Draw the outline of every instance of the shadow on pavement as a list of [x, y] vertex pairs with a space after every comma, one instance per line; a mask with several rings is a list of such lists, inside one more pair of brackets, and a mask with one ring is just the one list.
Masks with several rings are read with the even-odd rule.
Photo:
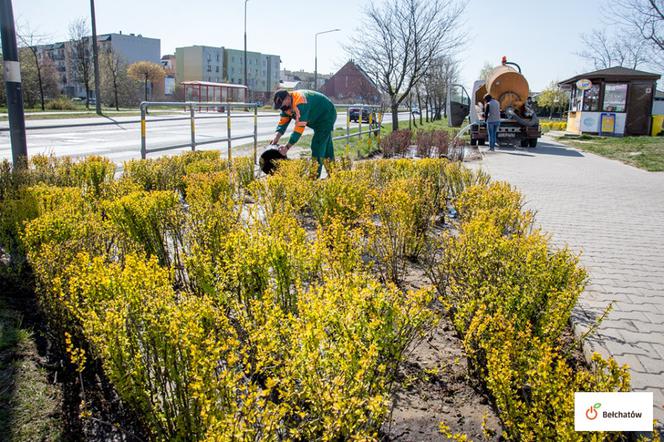
[[106, 119], [109, 120], [114, 123], [116, 127], [125, 131], [129, 130], [128, 129], [124, 127], [123, 128], [122, 122], [118, 122], [116, 119], [112, 118], [109, 116], [104, 114], [101, 117]]
[[555, 145], [544, 142], [545, 143], [539, 143], [536, 148], [526, 148], [504, 147], [499, 147], [498, 152], [512, 155], [525, 156], [550, 155], [572, 157], [584, 157], [584, 155], [579, 151], [567, 148], [567, 146]]

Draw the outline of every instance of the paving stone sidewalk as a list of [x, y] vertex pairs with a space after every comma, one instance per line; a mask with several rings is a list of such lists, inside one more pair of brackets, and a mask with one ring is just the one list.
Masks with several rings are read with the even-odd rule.
[[647, 172], [612, 160], [564, 146], [544, 137], [536, 149], [521, 149], [507, 148], [485, 154], [482, 161], [471, 163], [472, 167], [481, 167], [490, 173], [494, 180], [505, 180], [519, 188], [527, 200], [527, 207], [537, 211], [537, 221], [551, 236], [555, 246], [567, 246], [582, 253], [581, 263], [589, 270], [590, 281], [575, 310], [573, 318], [576, 334], [581, 333], [613, 302], [613, 308], [586, 347], [586, 352], [598, 351], [605, 356], [613, 355], [619, 363], [627, 363], [631, 368], [632, 386], [634, 391], [650, 391], [654, 392], [655, 416], [661, 425], [664, 421], [664, 173]]

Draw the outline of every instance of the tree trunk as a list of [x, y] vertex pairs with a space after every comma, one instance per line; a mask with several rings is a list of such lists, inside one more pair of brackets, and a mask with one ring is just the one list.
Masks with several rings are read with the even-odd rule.
[[419, 113], [420, 125], [424, 124], [423, 123], [423, 117], [422, 108], [421, 95], [419, 91], [417, 93], [417, 97]]
[[89, 110], [89, 99], [90, 91], [88, 83], [86, 82], [85, 86], [86, 94], [86, 109]]
[[430, 98], [431, 97], [427, 96], [426, 101], [426, 122], [428, 123], [430, 121], [429, 118], [429, 112]]
[[398, 103], [397, 103], [393, 100], [391, 104], [392, 118], [392, 131], [394, 131], [398, 130]]
[[146, 75], [144, 83], [144, 94], [145, 98], [144, 101], [148, 101], [148, 79]]
[[114, 93], [114, 99], [116, 111], [119, 111], [118, 92], [117, 81], [114, 77], [113, 81]]
[[41, 74], [41, 70], [39, 66], [37, 66], [38, 81], [39, 85], [40, 92], [41, 110], [44, 111], [45, 109], [43, 83]]

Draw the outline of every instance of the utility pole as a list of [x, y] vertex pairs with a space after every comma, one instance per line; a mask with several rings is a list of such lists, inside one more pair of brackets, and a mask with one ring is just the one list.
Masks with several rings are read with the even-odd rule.
[[334, 32], [340, 31], [340, 29], [334, 29], [330, 30], [321, 32], [315, 34], [315, 62], [314, 83], [314, 90], [318, 90], [317, 79], [318, 75], [317, 74], [317, 41], [318, 35]]
[[92, 35], [93, 60], [95, 83], [95, 96], [96, 112], [98, 115], [102, 115], [101, 106], [100, 82], [99, 75], [98, 49], [96, 29], [96, 24], [95, 11], [94, 0], [90, 0], [91, 15]]
[[[247, 88], [247, 92], [249, 87], [248, 85], [247, 62], [247, 34], [246, 30], [247, 22], [247, 2], [250, 0], [245, 0], [244, 5], [244, 84]], [[246, 101], [246, 96], [245, 99]]]
[[20, 69], [12, 5], [10, 0], [0, 0], [0, 29], [4, 62], [4, 74], [9, 120], [13, 167], [27, 167], [27, 148]]

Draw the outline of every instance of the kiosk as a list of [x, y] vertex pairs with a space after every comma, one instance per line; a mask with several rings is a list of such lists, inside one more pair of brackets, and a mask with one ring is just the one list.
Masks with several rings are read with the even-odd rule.
[[628, 135], [649, 135], [651, 126], [653, 102], [656, 89], [656, 82], [661, 75], [622, 67], [613, 67], [606, 69], [581, 74], [559, 83], [560, 88], [569, 90], [571, 94], [567, 124], [567, 131], [579, 134], [584, 133], [621, 136]]

